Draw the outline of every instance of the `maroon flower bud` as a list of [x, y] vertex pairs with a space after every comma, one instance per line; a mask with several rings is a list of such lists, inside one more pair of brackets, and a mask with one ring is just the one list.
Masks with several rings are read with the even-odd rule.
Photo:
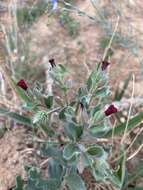
[[50, 59], [49, 62], [52, 68], [56, 67], [55, 60], [54, 59]]
[[17, 84], [17, 86], [21, 87], [22, 89], [26, 91], [28, 88], [27, 84], [26, 83], [22, 78]]
[[84, 106], [82, 102], [79, 103], [79, 104], [82, 111], [84, 110]]
[[106, 70], [107, 68], [110, 64], [111, 63], [105, 60], [101, 62], [103, 63], [102, 64], [101, 67], [102, 71]]
[[104, 112], [106, 116], [108, 116], [114, 113], [118, 112], [118, 110], [114, 105], [110, 105], [105, 111], [106, 112]]

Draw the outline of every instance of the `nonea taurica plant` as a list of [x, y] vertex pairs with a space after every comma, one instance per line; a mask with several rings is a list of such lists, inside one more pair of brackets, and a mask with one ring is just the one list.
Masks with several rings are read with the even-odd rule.
[[111, 183], [117, 189], [122, 189], [125, 177], [124, 157], [123, 153], [118, 163], [116, 170], [113, 170], [108, 162], [108, 158], [112, 148], [100, 140], [108, 136], [108, 133], [111, 128], [111, 123], [109, 119], [112, 114], [116, 114], [118, 110], [116, 106], [108, 103], [109, 91], [107, 72], [107, 66], [110, 64], [105, 61], [95, 64], [95, 68], [87, 78], [84, 84], [79, 88], [74, 90], [75, 94], [71, 96], [72, 85], [67, 78], [69, 74], [68, 70], [62, 64], [57, 64], [54, 59], [49, 59], [49, 66], [48, 75], [50, 83], [50, 90], [46, 89], [48, 92], [43, 93], [44, 90], [38, 86], [31, 89], [23, 78], [18, 82], [13, 81], [16, 90], [22, 99], [23, 103], [23, 108], [30, 113], [29, 124], [34, 132], [34, 137], [38, 139], [38, 130], [42, 130], [47, 135], [38, 141], [40, 145], [37, 149], [39, 155], [46, 165], [48, 177], [44, 177], [41, 174], [41, 168], [26, 166], [27, 176], [26, 182], [22, 184], [22, 180], [19, 175], [16, 179], [16, 185], [15, 190], [57, 190], [66, 188], [72, 190], [84, 190], [88, 187], [84, 181], [83, 172], [87, 170], [93, 177], [96, 183], [100, 182]]

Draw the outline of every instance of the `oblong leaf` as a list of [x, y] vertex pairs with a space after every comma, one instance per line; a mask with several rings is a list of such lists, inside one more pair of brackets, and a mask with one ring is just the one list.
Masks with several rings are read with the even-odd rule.
[[24, 190], [23, 185], [24, 187], [23, 182], [20, 176], [17, 176], [16, 179], [16, 187], [12, 190]]
[[19, 114], [15, 112], [12, 112], [4, 108], [0, 108], [0, 115], [9, 117], [10, 118], [14, 120], [18, 123], [23, 124], [28, 126], [32, 126], [32, 124], [30, 118], [27, 117]]
[[84, 182], [80, 176], [75, 174], [72, 174], [66, 177], [66, 182], [68, 186], [70, 189], [71, 190], [78, 190], [76, 189], [81, 190], [86, 190], [86, 188]]
[[66, 160], [70, 160], [71, 159], [78, 153], [79, 153], [79, 151], [78, 147], [74, 144], [67, 144], [64, 148], [63, 152], [63, 156]]
[[80, 138], [83, 132], [83, 128], [75, 123], [73, 122], [69, 122], [68, 124], [68, 122], [64, 124], [64, 129], [65, 133], [71, 140], [76, 141]]
[[50, 109], [52, 107], [53, 103], [53, 96], [51, 95], [44, 97], [44, 101], [47, 108]]
[[88, 148], [86, 151], [89, 155], [93, 156], [98, 157], [98, 158], [103, 156], [104, 155], [104, 151], [102, 147], [97, 145], [93, 145], [89, 147]]
[[65, 169], [63, 167], [59, 162], [54, 160], [55, 159], [50, 159], [48, 163], [48, 174], [49, 178], [53, 179], [57, 179], [59, 181], [59, 185], [60, 184], [65, 173]]
[[89, 131], [91, 135], [97, 138], [100, 138], [105, 136], [106, 134], [110, 129], [107, 125], [106, 127], [104, 123], [102, 123], [98, 125], [94, 125], [90, 127]]

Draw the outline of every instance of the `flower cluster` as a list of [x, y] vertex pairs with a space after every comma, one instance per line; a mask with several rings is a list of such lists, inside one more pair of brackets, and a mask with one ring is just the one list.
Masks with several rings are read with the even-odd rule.
[[[112, 103], [104, 112], [105, 115], [108, 116], [109, 116], [119, 111], [118, 110]], [[18, 81], [17, 86], [18, 86], [24, 90], [26, 91], [28, 89], [28, 85], [26, 84], [25, 80], [21, 79], [22, 80]], [[102, 71], [106, 70], [107, 68], [110, 64], [108, 61], [102, 61], [102, 63], [101, 67]], [[56, 67], [56, 64], [54, 59], [52, 58], [53, 59], [49, 59], [49, 62], [52, 68]], [[84, 106], [81, 102], [80, 104], [81, 109], [83, 112]]]

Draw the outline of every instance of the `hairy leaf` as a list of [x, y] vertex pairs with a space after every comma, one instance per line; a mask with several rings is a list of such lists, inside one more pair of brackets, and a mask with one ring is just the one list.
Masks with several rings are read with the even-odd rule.
[[104, 155], [104, 151], [102, 147], [97, 145], [91, 145], [90, 148], [89, 146], [87, 150], [86, 150], [89, 155], [94, 156], [98, 158], [102, 157]]
[[76, 141], [80, 138], [83, 132], [83, 128], [80, 126], [73, 122], [68, 122], [70, 123], [67, 122], [65, 123], [64, 124], [64, 129], [65, 133], [71, 140]]
[[66, 182], [68, 186], [70, 189], [71, 190], [78, 190], [76, 189], [81, 190], [86, 190], [85, 184], [84, 183], [82, 179], [79, 175], [73, 174], [72, 176], [72, 174], [66, 177]]
[[24, 190], [23, 185], [23, 184], [22, 180], [20, 176], [17, 176], [16, 179], [16, 187], [12, 190]]
[[72, 158], [72, 157], [79, 153], [79, 149], [78, 149], [77, 145], [73, 144], [67, 144], [64, 148], [63, 153], [63, 157], [67, 160], [73, 159]]
[[48, 109], [52, 109], [51, 108], [53, 104], [53, 96], [50, 95], [44, 98], [45, 104]]
[[4, 108], [0, 108], [0, 115], [8, 117], [14, 120], [18, 123], [23, 124], [28, 126], [32, 126], [32, 124], [30, 118], [27, 117], [19, 114], [15, 112], [12, 112]]

